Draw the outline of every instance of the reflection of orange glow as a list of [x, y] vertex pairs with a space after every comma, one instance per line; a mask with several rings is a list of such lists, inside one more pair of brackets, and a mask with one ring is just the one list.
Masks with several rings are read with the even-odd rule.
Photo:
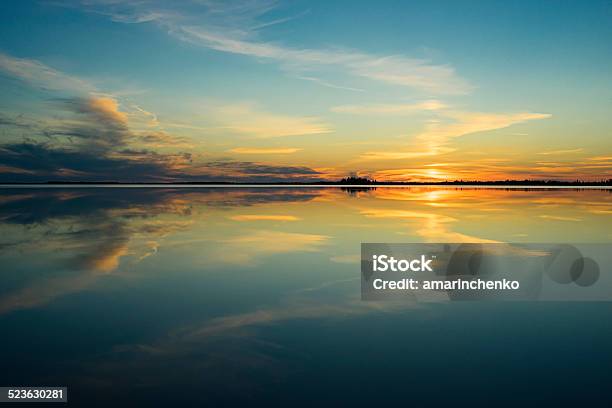
[[457, 220], [451, 217], [433, 212], [416, 212], [401, 210], [363, 210], [361, 213], [367, 217], [384, 218], [395, 218], [408, 220], [413, 223], [416, 220], [421, 220], [415, 225], [410, 225], [410, 230], [420, 236], [427, 242], [498, 242], [496, 241], [475, 237], [460, 233], [451, 231], [449, 225]]
[[388, 218], [411, 219], [435, 219], [439, 222], [443, 222], [454, 221], [454, 219], [450, 217], [446, 217], [442, 216], [432, 213], [422, 212], [418, 212], [402, 210], [394, 210], [372, 209], [368, 209], [360, 211], [365, 217], [382, 218]]
[[482, 242], [498, 242], [498, 241], [486, 239], [452, 231], [448, 224], [441, 219], [433, 217], [426, 220], [424, 227], [417, 230], [417, 234], [421, 236], [426, 242], [443, 242], [464, 243], [471, 242], [469, 243]]
[[[296, 252], [315, 252], [319, 250], [321, 246], [325, 244], [329, 237], [322, 235], [266, 230], [259, 230], [257, 231], [224, 240], [221, 250], [217, 255], [213, 255], [209, 260], [212, 258], [223, 263], [228, 263], [247, 264], [252, 263], [258, 258], [276, 254]], [[232, 254], [231, 258], [226, 254]]]
[[[75, 213], [54, 215], [33, 227], [17, 223], [32, 218], [30, 201], [39, 202], [40, 193], [22, 190], [0, 196], [0, 248], [0, 256], [17, 252], [33, 254], [19, 261], [37, 268], [43, 263], [59, 273], [51, 278], [33, 278], [20, 289], [14, 290], [0, 301], [0, 313], [43, 304], [64, 295], [84, 290], [106, 273], [114, 272], [128, 262], [130, 266], [117, 272], [138, 278], [159, 265], [211, 265], [231, 262], [235, 266], [253, 265], [278, 254], [298, 253], [305, 259], [311, 252], [334, 263], [359, 263], [359, 255], [350, 255], [370, 238], [382, 242], [554, 242], [567, 237], [578, 242], [609, 242], [612, 238], [612, 195], [609, 190], [554, 189], [546, 190], [496, 189], [420, 186], [396, 188], [376, 187], [361, 195], [351, 195], [338, 188], [248, 189], [203, 189], [199, 191], [165, 189], [143, 190], [135, 201], [96, 191], [103, 199], [95, 217], [80, 211], [76, 203], [93, 201], [85, 198], [92, 195], [93, 191], [78, 189], [45, 193], [69, 209], [76, 208]], [[153, 256], [164, 258], [159, 262], [149, 262]], [[71, 268], [66, 275], [61, 275], [67, 264]], [[573, 227], [568, 237], [569, 223]]]
[[[567, 221], [579, 221], [588, 224], [589, 214], [603, 215], [612, 213], [612, 197], [607, 191], [593, 191], [586, 197], [584, 191], [555, 189], [549, 190], [493, 189], [483, 189], [455, 187], [407, 187], [403, 188], [379, 188], [371, 193], [371, 199], [364, 201], [365, 206], [359, 206], [360, 213], [368, 218], [396, 219], [379, 227], [404, 236], [418, 237], [428, 242], [465, 242], [512, 241], [518, 238], [532, 240], [539, 236], [543, 240], [557, 239], [558, 235], [567, 227]], [[611, 236], [606, 232], [603, 239]], [[592, 236], [583, 239], [592, 240]]]
[[427, 201], [438, 201], [442, 195], [443, 192], [439, 190], [433, 190], [426, 193], [426, 197]]
[[[401, 201], [420, 202], [426, 205], [434, 207], [463, 207], [472, 205], [473, 204], [463, 202], [466, 198], [466, 193], [459, 190], [445, 188], [427, 187], [408, 187], [410, 188], [383, 189], [379, 189], [375, 192], [376, 198], [387, 200]], [[486, 190], [482, 192], [486, 195]]]

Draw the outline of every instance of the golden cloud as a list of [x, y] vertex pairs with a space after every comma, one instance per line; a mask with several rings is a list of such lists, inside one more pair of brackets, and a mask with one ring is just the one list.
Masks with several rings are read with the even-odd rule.
[[229, 150], [228, 152], [239, 154], [291, 154], [299, 151], [303, 149], [297, 148], [254, 148], [242, 147], [238, 147]]

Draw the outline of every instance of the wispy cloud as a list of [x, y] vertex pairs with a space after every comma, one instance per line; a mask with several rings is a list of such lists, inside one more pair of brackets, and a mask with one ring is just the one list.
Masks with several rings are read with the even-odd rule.
[[304, 80], [313, 82], [326, 87], [334, 89], [346, 90], [354, 92], [365, 92], [365, 90], [361, 88], [357, 88], [343, 85], [340, 85], [326, 81], [316, 77], [301, 75], [296, 75], [296, 78]]
[[555, 150], [539, 152], [538, 154], [541, 155], [563, 155], [583, 152], [585, 150], [582, 148], [573, 148], [575, 149]]
[[435, 120], [425, 124], [425, 130], [419, 134], [410, 149], [390, 151], [380, 151], [368, 152], [362, 155], [361, 159], [372, 160], [397, 159], [411, 159], [416, 157], [433, 156], [451, 152], [455, 149], [448, 145], [451, 140], [465, 135], [505, 128], [520, 123], [535, 120], [550, 118], [551, 114], [533, 113], [528, 112], [504, 114], [494, 113], [466, 112], [444, 111], [441, 118], [445, 121]]
[[287, 136], [310, 135], [328, 133], [332, 131], [331, 127], [315, 117], [297, 116], [292, 116], [266, 112], [260, 109], [256, 105], [249, 103], [238, 103], [236, 104], [209, 107], [208, 111], [224, 128], [234, 132], [258, 138], [271, 138]]
[[338, 113], [365, 115], [410, 115], [418, 112], [437, 111], [446, 108], [445, 104], [436, 100], [423, 101], [423, 102], [410, 104], [386, 104], [364, 105], [344, 105], [333, 107], [332, 106], [331, 111]]
[[362, 77], [395, 85], [410, 87], [423, 91], [439, 94], [465, 94], [472, 88], [466, 81], [458, 77], [452, 67], [445, 65], [436, 65], [426, 60], [400, 56], [377, 56], [355, 51], [351, 51], [340, 49], [332, 50], [318, 49], [297, 49], [270, 43], [244, 40], [231, 37], [226, 34], [212, 31], [205, 27], [191, 26], [179, 26], [178, 31], [182, 34], [182, 38], [215, 50], [281, 62], [285, 68], [298, 72], [333, 67], [339, 68], [355, 76]]
[[75, 76], [72, 76], [57, 70], [43, 63], [33, 59], [20, 58], [8, 55], [0, 52], [0, 70], [11, 76], [19, 79], [29, 84], [45, 90], [63, 91], [67, 90], [75, 92], [91, 92], [95, 91], [95, 87], [89, 82]]
[[133, 140], [145, 146], [149, 149], [193, 149], [195, 146], [194, 142], [189, 138], [176, 136], [164, 131], [143, 131], [141, 132], [133, 132]]
[[539, 216], [540, 218], [553, 220], [556, 221], [563, 221], [578, 222], [582, 221], [582, 218], [577, 217], [573, 217], [561, 216], [544, 214]]
[[147, 127], [158, 127], [160, 124], [158, 117], [155, 113], [151, 112], [148, 111], [137, 105], [133, 105], [134, 110], [140, 115], [133, 115], [137, 117], [139, 116], [145, 119], [144, 121]]
[[430, 150], [401, 150], [401, 149], [393, 151], [372, 151], [363, 153], [360, 157], [361, 160], [391, 160], [412, 159], [422, 157], [433, 156], [450, 152], [455, 149], [438, 147]]
[[515, 124], [526, 122], [531, 120], [546, 119], [553, 115], [548, 114], [524, 112], [520, 113], [500, 113], [460, 112], [446, 112], [445, 117], [452, 119], [451, 123], [432, 122], [427, 124], [424, 132], [418, 136], [420, 140], [434, 144], [443, 144], [450, 139], [466, 135], [505, 128]]
[[[218, 1], [175, 3], [150, 2], [134, 1], [117, 2], [99, 1], [87, 1], [80, 4], [87, 11], [108, 15], [114, 21], [128, 23], [155, 23], [172, 35], [182, 40], [217, 51], [241, 55], [278, 63], [284, 68], [303, 78], [313, 79], [314, 75], [304, 75], [305, 71], [313, 73], [334, 69], [359, 77], [436, 94], [465, 94], [473, 88], [467, 81], [460, 77], [450, 65], [436, 64], [428, 60], [400, 55], [377, 55], [341, 48], [300, 48], [259, 40], [259, 32], [262, 28], [285, 22], [290, 18], [278, 18], [265, 22], [263, 18], [279, 5], [272, 1]], [[330, 84], [321, 80], [326, 87]]]
[[232, 153], [241, 154], [291, 154], [302, 150], [298, 148], [257, 148], [239, 147], [235, 148], [229, 150], [228, 152]]
[[231, 216], [229, 218], [235, 221], [297, 221], [301, 219], [295, 216], [287, 215], [265, 214], [244, 214]]

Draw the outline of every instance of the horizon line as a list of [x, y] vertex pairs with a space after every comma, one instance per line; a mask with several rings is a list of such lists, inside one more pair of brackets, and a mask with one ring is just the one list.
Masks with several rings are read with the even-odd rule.
[[350, 184], [328, 183], [103, 183], [90, 182], [84, 183], [0, 183], [0, 188], [174, 188], [178, 189], [185, 188], [340, 188], [369, 190], [379, 188], [441, 187], [439, 188], [458, 187], [488, 189], [575, 189], [612, 190], [612, 184], [573, 184], [569, 183], [565, 184], [515, 184], [463, 183], [394, 183]]

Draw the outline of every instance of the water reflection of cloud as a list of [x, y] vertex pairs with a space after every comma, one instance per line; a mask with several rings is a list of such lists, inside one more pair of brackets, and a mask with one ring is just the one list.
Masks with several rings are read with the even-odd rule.
[[346, 255], [341, 255], [331, 256], [330, 261], [337, 263], [355, 264], [359, 264], [361, 260], [361, 258], [360, 254], [350, 254]]
[[144, 271], [146, 265], [165, 251], [198, 267], [208, 263], [212, 269], [228, 263], [238, 266], [254, 265], [277, 254], [327, 252], [324, 257], [335, 263], [352, 263], [354, 247], [335, 248], [338, 244], [363, 241], [364, 227], [381, 237], [399, 237], [426, 242], [490, 242], [514, 240], [553, 241], [563, 235], [568, 222], [577, 220], [574, 235], [585, 241], [607, 240], [610, 236], [608, 219], [612, 206], [612, 195], [605, 191], [553, 190], [532, 191], [418, 187], [414, 188], [379, 188], [359, 197], [349, 197], [337, 189], [304, 188], [194, 189], [4, 189], [0, 195], [0, 259], [11, 277], [0, 284], [0, 310], [7, 312], [18, 308], [42, 305], [61, 296], [91, 287], [102, 277], [110, 274], [127, 277]]
[[[398, 234], [415, 237], [431, 242], [491, 242], [512, 240], [529, 237], [544, 242], [558, 240], [559, 234], [555, 226], [565, 225], [569, 221], [579, 221], [583, 224], [588, 223], [590, 218], [607, 214], [612, 206], [612, 196], [605, 190], [586, 191], [579, 189], [491, 189], [456, 187], [411, 187], [392, 189], [377, 189], [374, 195], [380, 201], [374, 205], [360, 206], [360, 211], [364, 216], [372, 218], [405, 220], [397, 229]], [[599, 227], [590, 226], [590, 237], [581, 237], [589, 241], [608, 238], [609, 234], [593, 232]]]
[[[539, 216], [579, 217], [586, 231], [593, 240], [609, 236], [610, 220], [603, 212], [610, 209], [612, 194], [597, 192], [554, 191], [550, 192], [452, 190], [431, 194], [427, 189], [378, 189], [353, 198], [338, 190], [298, 189], [189, 189], [53, 190], [38, 192], [22, 190], [0, 195], [0, 260], [8, 272], [22, 280], [12, 286], [7, 278], [0, 288], [0, 313], [8, 313], [22, 308], [43, 307], [63, 296], [83, 291], [104, 291], [105, 298], [125, 301], [111, 313], [122, 313], [125, 307], [146, 306], [159, 324], [154, 331], [142, 330], [148, 322], [138, 314], [135, 331], [144, 332], [125, 341], [113, 338], [93, 353], [86, 349], [74, 368], [75, 384], [89, 381], [101, 386], [131, 381], [146, 385], [167, 386], [168, 376], [160, 374], [176, 368], [177, 374], [170, 381], [182, 382], [186, 373], [208, 388], [229, 383], [248, 388], [254, 370], [284, 375], [292, 361], [278, 356], [287, 351], [268, 334], [299, 325], [327, 325], [389, 312], [403, 312], [416, 304], [368, 303], [358, 300], [359, 288], [351, 269], [357, 268], [359, 244], [364, 237], [374, 237], [398, 241], [456, 242], [501, 241], [518, 236], [555, 239], [567, 231], [567, 221]], [[287, 277], [286, 269], [270, 270], [257, 267], [238, 274], [254, 263], [285, 265], [295, 252], [301, 263], [314, 262], [293, 276]], [[215, 255], [239, 254], [240, 263], [217, 265]], [[172, 285], [195, 287], [184, 298]], [[146, 292], [159, 281], [172, 284], [155, 292]], [[270, 276], [283, 276], [279, 285], [268, 285]], [[236, 282], [244, 292], [223, 292]], [[288, 215], [300, 218], [289, 223], [275, 217]], [[120, 276], [109, 285], [98, 284], [110, 276]], [[72, 308], [88, 296], [78, 300], [63, 298]], [[118, 316], [107, 315], [115, 328]], [[163, 308], [164, 320], [155, 314]], [[121, 292], [127, 286], [138, 290]]]
[[[411, 221], [409, 230], [413, 233], [419, 236], [426, 242], [497, 242], [493, 241], [452, 231], [449, 224], [458, 220], [441, 214], [401, 210], [365, 210], [361, 213], [367, 217], [382, 218], [391, 218]], [[398, 230], [398, 234], [402, 235], [407, 233]]]
[[456, 221], [456, 219], [435, 213], [431, 213], [414, 211], [405, 210], [387, 209], [366, 209], [361, 212], [364, 216], [368, 217], [377, 218], [387, 218], [410, 219], [425, 219], [423, 220], [432, 219], [438, 222], [449, 222]]
[[217, 252], [216, 260], [221, 262], [243, 264], [253, 264], [257, 259], [274, 254], [278, 254], [294, 252], [314, 252], [320, 250], [322, 246], [326, 244], [330, 237], [324, 235], [277, 231], [265, 230], [258, 230], [247, 234], [234, 237], [223, 240], [221, 246]]
[[[22, 241], [10, 250], [28, 255], [16, 259], [16, 263], [22, 269], [31, 267], [32, 271], [25, 283], [0, 297], [0, 313], [4, 313], [17, 309], [42, 305], [58, 297], [86, 289], [96, 282], [100, 277], [118, 271], [122, 257], [133, 256], [136, 262], [149, 255], [133, 242], [143, 233], [148, 239], [155, 238], [159, 239], [172, 232], [183, 228], [191, 223], [169, 222], [162, 225], [152, 225], [148, 221], [130, 224], [127, 220], [109, 221], [98, 217], [85, 221], [72, 218], [63, 218], [61, 224], [57, 221], [49, 221], [45, 224], [29, 228], [28, 232], [29, 240]], [[29, 256], [37, 257], [35, 261], [29, 260]]]
[[[57, 189], [23, 190], [3, 190], [0, 199], [0, 230], [4, 232], [0, 238], [0, 255], [8, 273], [13, 273], [13, 268], [30, 271], [17, 275], [13, 285], [0, 287], [0, 314], [21, 308], [42, 305], [58, 297], [88, 288], [102, 276], [109, 274], [124, 274], [135, 264], [157, 253], [165, 238], [181, 231], [189, 231], [208, 207], [217, 211], [235, 207], [248, 207], [273, 203], [304, 202], [316, 197], [316, 190], [279, 191], [279, 195], [272, 195], [265, 189], [247, 189], [224, 191], [205, 189]], [[277, 248], [281, 251], [301, 250], [308, 251], [315, 250], [326, 238], [315, 235], [273, 232], [261, 232], [252, 236], [243, 236], [226, 243], [237, 250], [247, 247], [242, 253], [248, 258], [260, 253], [270, 253]], [[274, 240], [282, 240], [281, 244], [274, 245]]]

